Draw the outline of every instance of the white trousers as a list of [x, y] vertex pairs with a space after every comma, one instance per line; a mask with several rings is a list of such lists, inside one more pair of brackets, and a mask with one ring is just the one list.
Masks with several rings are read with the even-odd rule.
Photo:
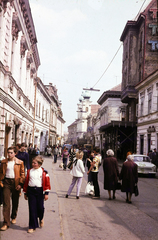
[[68, 190], [68, 193], [66, 194], [70, 195], [77, 181], [77, 187], [76, 196], [79, 196], [80, 191], [82, 182], [82, 177], [75, 177], [73, 176], [71, 185], [70, 186]]

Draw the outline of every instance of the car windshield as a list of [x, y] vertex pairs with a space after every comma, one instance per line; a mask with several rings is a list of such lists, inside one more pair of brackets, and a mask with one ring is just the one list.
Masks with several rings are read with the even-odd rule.
[[137, 162], [137, 161], [142, 162], [150, 162], [150, 160], [148, 156], [134, 156], [134, 161]]

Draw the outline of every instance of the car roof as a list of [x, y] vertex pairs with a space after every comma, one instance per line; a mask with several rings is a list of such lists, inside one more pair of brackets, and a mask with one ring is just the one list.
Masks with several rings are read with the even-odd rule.
[[134, 156], [139, 156], [142, 157], [140, 156], [144, 157], [148, 157], [150, 156], [139, 154], [131, 154]]

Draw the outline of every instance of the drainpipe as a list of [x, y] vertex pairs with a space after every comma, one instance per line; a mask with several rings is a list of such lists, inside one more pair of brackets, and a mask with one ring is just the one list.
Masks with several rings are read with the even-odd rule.
[[33, 128], [32, 141], [33, 147], [34, 145], [34, 137], [35, 133], [34, 135], [35, 129], [35, 123], [36, 109], [36, 99], [37, 85], [37, 81], [35, 78], [34, 80], [35, 84], [34, 82], [35, 87], [35, 91], [34, 100], [34, 115]]
[[142, 14], [141, 14], [144, 18], [145, 19], [144, 26], [144, 55], [143, 68], [143, 79], [141, 80], [144, 80], [145, 66], [145, 60], [146, 46], [146, 15]]
[[51, 124], [52, 112], [51, 111], [52, 107], [52, 103], [50, 103], [50, 109], [49, 122], [49, 127], [48, 138], [48, 142], [50, 146], [50, 132]]

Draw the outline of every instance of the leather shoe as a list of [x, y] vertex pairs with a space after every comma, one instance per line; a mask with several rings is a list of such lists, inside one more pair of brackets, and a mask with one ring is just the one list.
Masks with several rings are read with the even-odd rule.
[[6, 231], [8, 227], [7, 225], [3, 225], [0, 230], [2, 231]]
[[100, 196], [93, 196], [92, 199], [100, 199]]
[[40, 227], [42, 228], [44, 226], [44, 222], [43, 218], [40, 222]]
[[16, 224], [16, 219], [12, 219], [11, 223], [14, 224]]
[[28, 229], [28, 233], [32, 233], [36, 230], [33, 229]]

